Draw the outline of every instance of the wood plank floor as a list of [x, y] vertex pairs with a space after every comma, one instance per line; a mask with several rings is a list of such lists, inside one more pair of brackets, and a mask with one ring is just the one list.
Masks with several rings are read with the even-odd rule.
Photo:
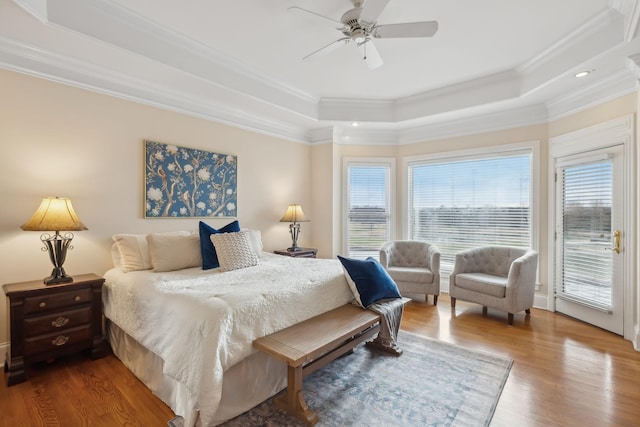
[[[633, 350], [631, 343], [613, 334], [564, 316], [534, 309], [530, 317], [517, 313], [513, 327], [506, 325], [506, 314], [489, 309], [488, 315], [483, 317], [481, 307], [458, 300], [456, 315], [452, 316], [447, 294], [442, 294], [438, 306], [416, 300], [406, 307], [401, 329], [471, 348], [513, 358], [514, 364], [492, 421], [492, 426], [640, 426], [640, 353]], [[105, 427], [124, 426], [164, 427], [173, 416], [172, 411], [151, 393], [113, 355], [94, 361], [79, 355], [35, 367], [27, 382], [7, 388], [5, 380], [0, 384], [0, 426], [59, 426], [64, 427], [87, 426]], [[439, 369], [428, 366], [420, 369]]]

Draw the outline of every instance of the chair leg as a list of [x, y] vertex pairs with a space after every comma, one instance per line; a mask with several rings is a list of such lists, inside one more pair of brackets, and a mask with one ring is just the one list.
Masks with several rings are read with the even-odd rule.
[[483, 306], [482, 311], [483, 315], [485, 315], [486, 317], [487, 313], [487, 306]]
[[531, 309], [526, 309], [525, 312], [528, 316], [529, 315], [531, 314]]
[[508, 325], [513, 325], [514, 315], [513, 313], [508, 313]]
[[451, 308], [454, 309], [455, 309], [456, 303], [456, 299], [455, 297], [451, 297], [450, 299], [451, 303]]
[[434, 306], [437, 306], [438, 296], [439, 295], [434, 295], [433, 298], [434, 302]]

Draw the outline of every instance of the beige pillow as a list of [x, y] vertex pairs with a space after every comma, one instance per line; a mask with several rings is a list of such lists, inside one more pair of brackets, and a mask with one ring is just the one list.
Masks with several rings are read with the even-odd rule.
[[114, 267], [122, 267], [122, 260], [117, 244], [114, 242], [111, 247], [111, 254], [112, 262]]
[[[113, 234], [112, 238], [116, 245], [119, 253], [119, 263], [121, 268], [125, 272], [144, 270], [148, 270], [152, 268], [147, 239], [147, 234], [131, 234], [123, 233], [114, 235]], [[192, 234], [187, 231], [171, 231], [173, 232], [156, 233], [164, 235], [185, 236]], [[117, 266], [114, 258], [112, 254], [112, 259], [114, 262], [114, 266]]]
[[178, 270], [198, 266], [202, 264], [199, 235], [195, 234], [180, 235], [160, 234], [148, 234], [146, 238], [148, 244], [150, 260], [153, 270], [159, 272]]
[[148, 248], [145, 234], [118, 234], [111, 236], [116, 245], [120, 256], [120, 263], [122, 270], [126, 272], [151, 269], [151, 262], [149, 256]]
[[261, 238], [261, 231], [259, 230], [251, 229], [247, 228], [245, 229], [241, 229], [248, 231], [250, 240], [251, 246], [256, 254], [260, 257], [260, 254], [263, 250], [263, 244]]
[[258, 265], [258, 256], [252, 247], [250, 235], [250, 231], [244, 230], [236, 233], [217, 233], [211, 234], [210, 238], [215, 248], [220, 265], [221, 271], [228, 271]]

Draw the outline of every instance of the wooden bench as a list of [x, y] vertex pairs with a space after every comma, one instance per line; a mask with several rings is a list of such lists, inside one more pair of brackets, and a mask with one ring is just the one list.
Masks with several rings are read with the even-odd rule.
[[[264, 337], [256, 339], [253, 344], [257, 349], [287, 363], [288, 370], [287, 389], [274, 398], [276, 406], [289, 412], [309, 425], [318, 423], [318, 415], [306, 405], [303, 394], [302, 385], [303, 378], [321, 368], [331, 361], [347, 353], [361, 343], [375, 336], [380, 330], [380, 314], [348, 304], [340, 307]], [[405, 305], [410, 299], [402, 298]]]

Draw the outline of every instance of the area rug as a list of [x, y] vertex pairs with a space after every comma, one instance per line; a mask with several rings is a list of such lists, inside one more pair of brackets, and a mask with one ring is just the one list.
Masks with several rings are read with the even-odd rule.
[[[512, 360], [494, 355], [468, 350], [456, 345], [426, 338], [401, 330], [398, 341], [404, 353], [399, 357], [361, 346], [352, 354], [338, 359], [307, 377], [302, 384], [307, 404], [319, 415], [319, 426], [488, 426], [512, 365]], [[277, 409], [270, 399], [222, 425], [226, 427], [284, 426], [289, 427], [304, 426], [302, 422]], [[169, 422], [170, 427], [182, 426], [180, 416]]]

